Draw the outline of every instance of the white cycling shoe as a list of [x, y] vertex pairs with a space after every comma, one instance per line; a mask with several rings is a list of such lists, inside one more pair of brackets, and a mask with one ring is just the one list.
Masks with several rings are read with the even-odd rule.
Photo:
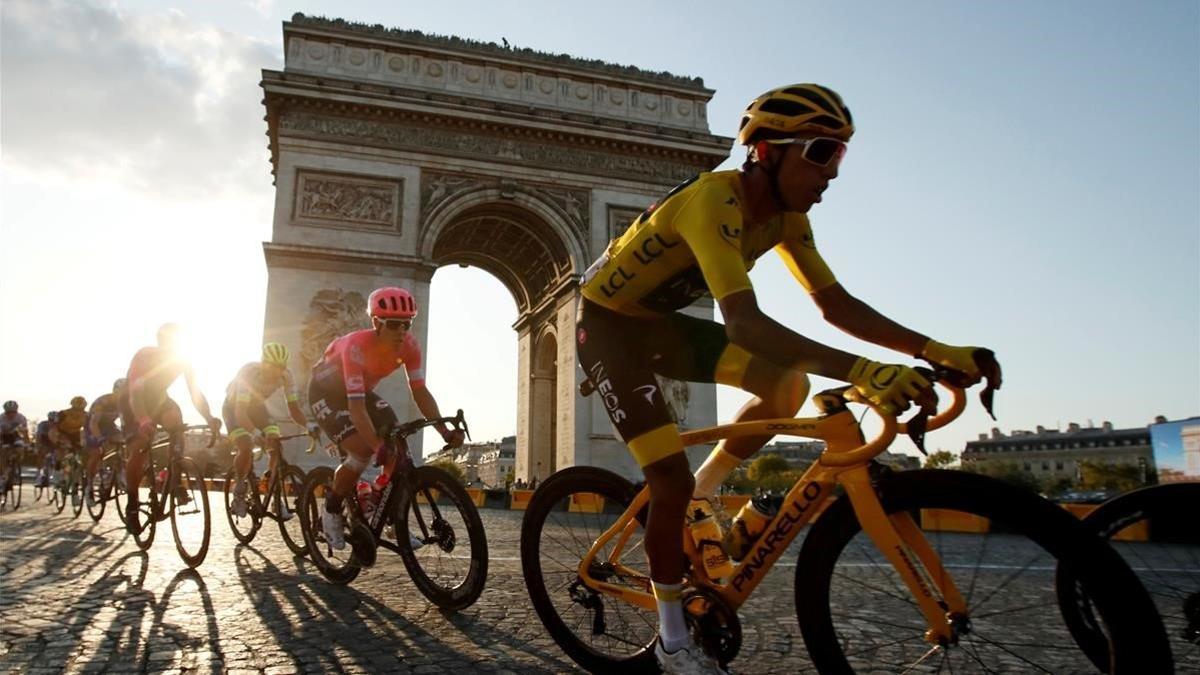
[[327, 544], [333, 549], [340, 551], [346, 549], [345, 530], [345, 520], [342, 514], [331, 513], [326, 510], [322, 510], [322, 525]]
[[655, 657], [663, 672], [668, 675], [729, 675], [729, 671], [721, 668], [716, 660], [705, 654], [699, 646], [692, 642], [675, 652], [669, 653], [665, 651], [660, 640], [655, 644]]

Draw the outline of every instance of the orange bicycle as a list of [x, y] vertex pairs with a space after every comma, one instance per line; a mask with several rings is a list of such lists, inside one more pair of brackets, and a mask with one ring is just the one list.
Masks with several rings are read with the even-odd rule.
[[[1077, 672], [1096, 668], [1062, 620], [1055, 592], [1055, 572], [1060, 566], [1085, 585], [1108, 642], [1109, 671], [1168, 672], [1173, 667], [1165, 632], [1149, 596], [1120, 556], [1069, 513], [1037, 495], [982, 475], [946, 470], [892, 471], [873, 460], [904, 430], [921, 446], [924, 431], [947, 425], [966, 408], [964, 390], [950, 386], [953, 404], [930, 420], [920, 415], [905, 426], [871, 406], [884, 422], [879, 436], [867, 443], [846, 400], [864, 403], [851, 388], [835, 389], [814, 396], [820, 417], [745, 422], [685, 432], [685, 446], [742, 436], [791, 435], [825, 440], [827, 448], [784, 497], [781, 507], [726, 579], [710, 579], [691, 536], [681, 533], [689, 565], [682, 602], [695, 640], [722, 664], [730, 663], [741, 649], [742, 631], [738, 611], [805, 527], [820, 514], [798, 549], [794, 585], [796, 615], [811, 659], [819, 671], [968, 672], [1014, 671]], [[658, 672], [653, 652], [658, 617], [642, 540], [650, 493], [613, 473], [595, 467], [571, 467], [549, 477], [533, 495], [522, 524], [521, 555], [526, 584], [539, 618], [563, 650], [580, 665], [593, 672]]]

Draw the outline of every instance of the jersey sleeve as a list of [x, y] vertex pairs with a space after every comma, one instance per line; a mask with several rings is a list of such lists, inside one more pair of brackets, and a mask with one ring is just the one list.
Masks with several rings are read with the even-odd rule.
[[345, 386], [348, 398], [365, 398], [366, 393], [364, 369], [366, 357], [363, 346], [356, 340], [350, 339], [349, 344], [344, 347], [342, 354], [342, 369]]
[[785, 217], [789, 218], [785, 225], [784, 237], [775, 249], [791, 273], [807, 292], [812, 293], [832, 285], [836, 282], [834, 275], [817, 250], [810, 223], [806, 215], [789, 213]]
[[410, 332], [405, 338], [402, 348], [402, 358], [410, 388], [424, 386], [425, 377], [423, 363], [423, 355], [419, 344], [414, 336]]
[[726, 189], [699, 190], [680, 210], [674, 217], [675, 230], [690, 248], [712, 296], [717, 301], [733, 293], [752, 288], [742, 250], [743, 218], [732, 190]]

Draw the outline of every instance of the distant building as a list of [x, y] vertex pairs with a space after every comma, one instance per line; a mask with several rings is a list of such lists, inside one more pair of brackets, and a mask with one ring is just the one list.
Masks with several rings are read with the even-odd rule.
[[1083, 462], [1119, 466], [1134, 466], [1142, 470], [1146, 476], [1154, 474], [1155, 468], [1149, 427], [1115, 430], [1110, 422], [1104, 421], [1100, 427], [1084, 427], [1072, 422], [1065, 431], [1038, 426], [1036, 431], [1014, 430], [1007, 435], [993, 427], [991, 434], [980, 434], [979, 440], [968, 442], [962, 456], [963, 468], [981, 467], [987, 464], [1015, 463], [1017, 467], [1040, 478], [1062, 478], [1075, 479], [1079, 474], [1079, 464]]
[[515, 465], [516, 447], [516, 436], [507, 436], [497, 442], [468, 443], [459, 448], [441, 450], [424, 458], [426, 463], [449, 461], [458, 465], [462, 470], [468, 484], [481, 484], [488, 487], [503, 487], [507, 476]]

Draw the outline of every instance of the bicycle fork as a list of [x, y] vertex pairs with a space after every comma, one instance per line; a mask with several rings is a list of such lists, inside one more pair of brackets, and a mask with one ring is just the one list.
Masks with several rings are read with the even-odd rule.
[[965, 600], [921, 530], [908, 512], [887, 515], [871, 482], [868, 468], [864, 466], [851, 469], [841, 474], [840, 478], [863, 530], [896, 570], [912, 594], [929, 627], [924, 639], [932, 645], [944, 646], [955, 643], [959, 634], [969, 630], [969, 616]]

